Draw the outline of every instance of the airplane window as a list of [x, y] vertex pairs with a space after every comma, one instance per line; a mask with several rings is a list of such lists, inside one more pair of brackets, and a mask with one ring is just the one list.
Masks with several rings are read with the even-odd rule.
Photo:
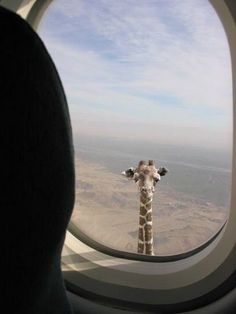
[[74, 1], [54, 0], [44, 15], [38, 30], [56, 64], [66, 92], [72, 121], [76, 171], [76, 201], [71, 223], [74, 230], [107, 247], [124, 252], [137, 253], [139, 224], [140, 193], [134, 180], [129, 180], [120, 173], [130, 167], [136, 168], [141, 160], [154, 160], [157, 168], [165, 167], [170, 171], [156, 184], [152, 202], [154, 254], [158, 256], [170, 256], [190, 251], [202, 245], [218, 232], [227, 219], [230, 201], [232, 140], [232, 92], [230, 55], [227, 40], [222, 26], [211, 5], [206, 0], [160, 1], [129, 0], [121, 1]]

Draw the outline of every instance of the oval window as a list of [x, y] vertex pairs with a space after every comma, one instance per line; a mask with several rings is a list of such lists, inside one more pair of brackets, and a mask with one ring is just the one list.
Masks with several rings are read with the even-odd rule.
[[129, 180], [120, 174], [130, 167], [136, 168], [140, 160], [155, 160], [156, 167], [166, 167], [170, 171], [156, 184], [152, 202], [154, 254], [161, 256], [175, 255], [195, 249], [214, 236], [227, 219], [230, 199], [232, 135], [232, 97], [230, 56], [227, 41], [221, 24], [215, 12], [206, 0], [160, 1], [133, 0], [115, 1], [71, 1], [55, 0], [47, 11], [39, 28], [39, 32], [54, 60], [61, 76], [67, 97], [71, 117], [75, 150], [76, 180], [76, 199], [72, 220], [73, 226], [88, 237], [109, 248], [137, 254], [140, 207], [140, 192], [135, 180]]

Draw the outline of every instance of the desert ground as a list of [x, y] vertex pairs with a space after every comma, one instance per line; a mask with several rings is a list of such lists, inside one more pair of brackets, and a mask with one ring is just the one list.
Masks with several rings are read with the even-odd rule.
[[[76, 200], [72, 217], [72, 221], [80, 230], [93, 239], [105, 245], [122, 251], [137, 252], [139, 207], [139, 196], [136, 184], [132, 181], [124, 177], [119, 173], [116, 174], [98, 164], [85, 161], [76, 156]], [[227, 218], [228, 211], [223, 207], [217, 206], [212, 203], [180, 193], [168, 187], [163, 189], [160, 181], [156, 189], [153, 202], [153, 214], [154, 246], [156, 255], [170, 255], [183, 253], [201, 245], [217, 232]]]

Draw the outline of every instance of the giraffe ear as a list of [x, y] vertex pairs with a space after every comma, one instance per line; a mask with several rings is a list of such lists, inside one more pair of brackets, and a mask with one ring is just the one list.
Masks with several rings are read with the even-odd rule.
[[134, 176], [134, 174], [135, 172], [133, 167], [128, 168], [125, 172], [124, 170], [121, 174], [127, 177], [128, 178], [133, 178]]
[[166, 174], [168, 171], [168, 169], [164, 167], [160, 167], [157, 172], [160, 176], [162, 176], [166, 175]]

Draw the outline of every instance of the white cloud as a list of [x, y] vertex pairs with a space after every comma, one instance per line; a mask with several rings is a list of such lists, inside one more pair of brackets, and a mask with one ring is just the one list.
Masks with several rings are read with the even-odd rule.
[[[58, 0], [51, 8], [41, 28], [40, 33], [47, 45], [57, 65], [64, 84], [68, 99], [74, 104], [73, 109], [77, 112], [88, 111], [87, 118], [92, 112], [98, 112], [94, 116], [93, 126], [102, 129], [101, 120], [105, 126], [105, 119], [95, 120], [104, 109], [111, 127], [119, 124], [126, 130], [126, 134], [131, 134], [130, 127], [124, 127], [123, 121], [127, 121], [129, 125], [145, 122], [148, 118], [149, 125], [160, 125], [165, 121], [165, 131], [168, 126], [179, 130], [179, 134], [186, 132], [186, 128], [206, 128], [211, 132], [210, 128], [225, 125], [225, 137], [231, 129], [230, 121], [232, 98], [230, 61], [226, 38], [222, 27], [214, 11], [206, 1], [200, 0], [168, 0], [150, 1], [128, 0], [118, 1], [114, 0], [86, 1], [73, 0], [68, 2]], [[174, 103], [170, 108], [160, 101], [163, 94], [170, 95], [180, 103], [180, 107]], [[63, 23], [59, 29], [56, 15], [63, 17]], [[213, 114], [212, 118], [208, 117], [202, 118], [204, 110]], [[161, 96], [155, 100], [154, 94]], [[127, 116], [132, 117], [127, 120]]]

